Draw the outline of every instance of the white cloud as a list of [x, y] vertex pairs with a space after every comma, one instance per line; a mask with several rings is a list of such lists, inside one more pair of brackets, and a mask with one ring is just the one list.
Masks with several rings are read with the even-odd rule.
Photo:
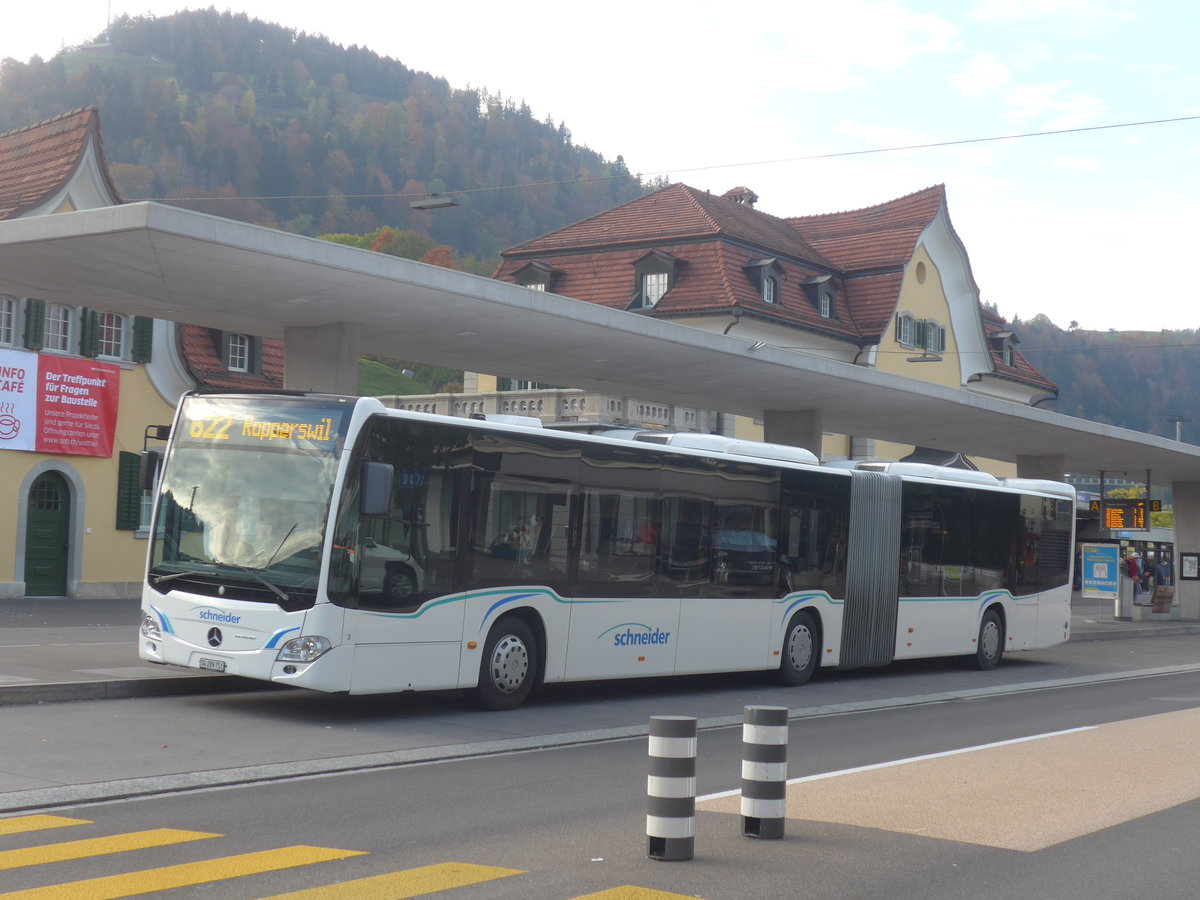
[[1097, 160], [1087, 157], [1071, 157], [1059, 156], [1054, 159], [1050, 165], [1055, 168], [1069, 169], [1073, 170], [1090, 172], [1099, 171], [1101, 167]]
[[952, 83], [964, 96], [974, 96], [1000, 88], [1009, 82], [1011, 75], [1011, 70], [992, 53], [978, 53], [952, 77]]

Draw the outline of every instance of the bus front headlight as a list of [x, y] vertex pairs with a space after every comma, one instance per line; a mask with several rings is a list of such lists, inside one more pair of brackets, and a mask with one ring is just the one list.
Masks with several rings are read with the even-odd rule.
[[142, 620], [140, 628], [140, 632], [142, 636], [148, 639], [156, 641], [162, 640], [162, 635], [160, 627], [154, 617], [149, 614], [144, 614]]
[[319, 636], [302, 636], [302, 637], [290, 640], [283, 644], [277, 656], [278, 661], [309, 663], [317, 659], [332, 648], [332, 644], [327, 638]]

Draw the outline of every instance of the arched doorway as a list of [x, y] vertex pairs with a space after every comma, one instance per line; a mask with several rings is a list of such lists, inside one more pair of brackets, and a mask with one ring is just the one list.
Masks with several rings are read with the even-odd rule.
[[66, 479], [58, 472], [48, 471], [39, 475], [30, 486], [28, 497], [25, 560], [25, 592], [27, 596], [63, 596], [67, 593], [70, 523], [70, 491]]

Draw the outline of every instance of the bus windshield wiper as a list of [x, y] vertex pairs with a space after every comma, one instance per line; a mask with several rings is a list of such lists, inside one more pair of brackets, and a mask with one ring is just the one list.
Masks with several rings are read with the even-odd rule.
[[179, 572], [168, 574], [155, 574], [151, 576], [155, 584], [160, 584], [184, 577], [206, 576], [210, 576], [214, 573], [191, 570], [185, 570]]
[[221, 564], [245, 573], [249, 575], [273, 592], [277, 597], [286, 603], [290, 603], [291, 599], [290, 595], [260, 574], [260, 570], [245, 566], [226, 562]]

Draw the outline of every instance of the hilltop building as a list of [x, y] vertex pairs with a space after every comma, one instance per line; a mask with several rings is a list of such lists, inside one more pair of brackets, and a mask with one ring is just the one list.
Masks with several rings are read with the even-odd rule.
[[[170, 422], [179, 394], [193, 387], [281, 387], [283, 351], [279, 342], [77, 306], [67, 306], [29, 297], [0, 294], [0, 507], [8, 511], [0, 530], [4, 552], [0, 556], [0, 600], [34, 596], [137, 597], [147, 544], [149, 503], [138, 484], [138, 454], [145, 444], [147, 426]], [[0, 136], [0, 221], [60, 214], [121, 204], [104, 161], [98, 111], [89, 108], [73, 111]]]
[[[943, 184], [863, 209], [782, 219], [756, 210], [757, 194], [743, 186], [717, 196], [683, 184], [674, 184], [593, 217], [506, 249], [494, 278], [746, 340], [752, 350], [767, 344], [1030, 405], [1056, 396], [1056, 386], [1026, 361], [1004, 319], [982, 305], [966, 251], [950, 222]], [[747, 439], [790, 441], [764, 433], [762, 424], [709, 410], [681, 409], [654, 402], [650, 384], [645, 397], [609, 396], [536, 384], [513, 373], [466, 374], [464, 394], [391, 398], [394, 405], [457, 414], [493, 412], [533, 415], [560, 426], [595, 429], [615, 426], [720, 432]], [[826, 459], [878, 457], [975, 466], [960, 455], [874, 441], [866, 422], [861, 435], [824, 435], [820, 454]], [[999, 474], [1013, 474], [1010, 464], [992, 463], [985, 467]]]

